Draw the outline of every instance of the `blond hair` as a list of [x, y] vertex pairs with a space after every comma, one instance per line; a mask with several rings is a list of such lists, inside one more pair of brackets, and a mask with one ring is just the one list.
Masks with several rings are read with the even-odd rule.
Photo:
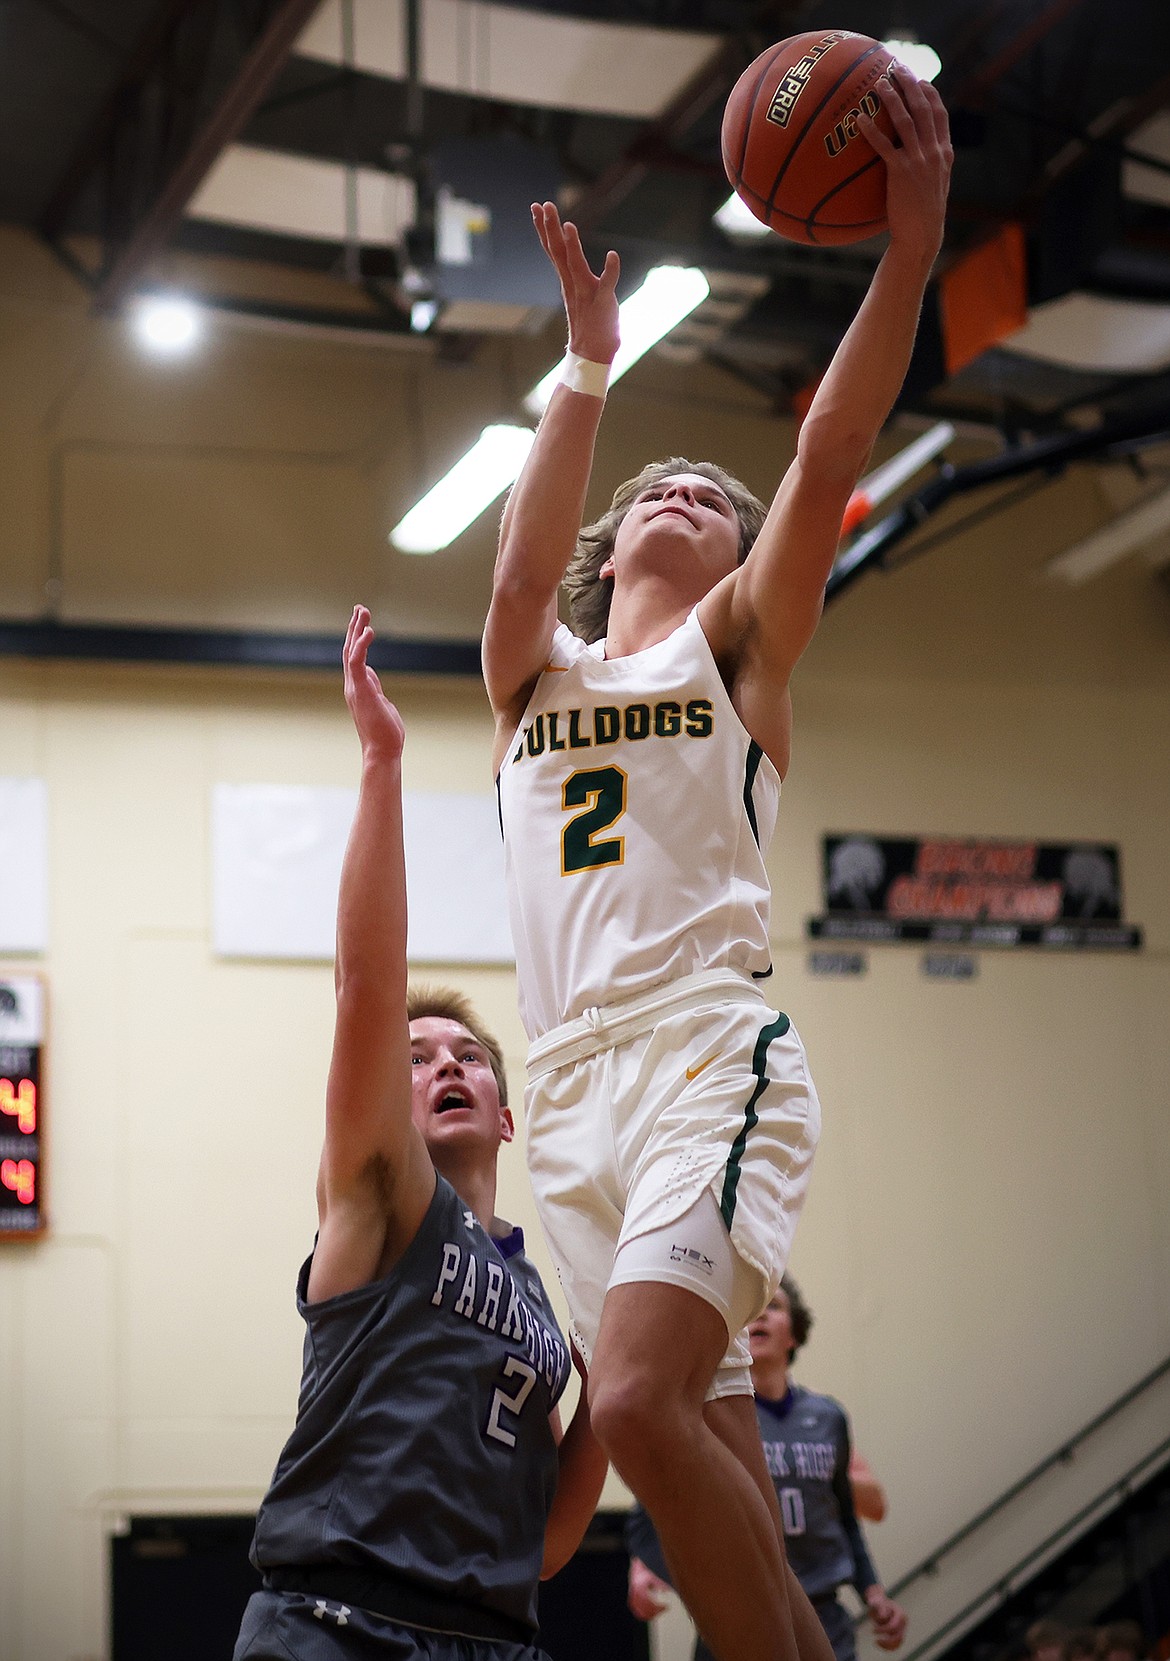
[[482, 1045], [487, 1052], [492, 1071], [497, 1083], [501, 1108], [508, 1105], [508, 1089], [502, 1051], [499, 1041], [487, 1030], [468, 998], [453, 988], [434, 985], [420, 985], [409, 988], [407, 996], [407, 1023], [426, 1018], [446, 1019], [459, 1023]]
[[593, 524], [582, 527], [564, 582], [569, 604], [570, 623], [575, 633], [589, 643], [605, 637], [613, 591], [611, 580], [599, 577], [600, 569], [613, 551], [618, 529], [639, 494], [653, 485], [680, 474], [695, 474], [719, 485], [734, 506], [740, 529], [738, 565], [744, 562], [762, 526], [768, 510], [743, 483], [714, 463], [692, 462], [677, 456], [647, 465], [639, 474], [617, 487], [609, 510]]

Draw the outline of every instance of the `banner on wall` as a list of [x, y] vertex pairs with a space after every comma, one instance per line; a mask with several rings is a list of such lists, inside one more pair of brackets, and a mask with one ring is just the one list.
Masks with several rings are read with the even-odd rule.
[[890, 837], [856, 833], [824, 836], [822, 868], [824, 914], [808, 919], [808, 934], [815, 939], [877, 942], [902, 941], [988, 946], [1136, 950], [1142, 945], [1142, 930], [1123, 921], [1120, 851], [1114, 844], [1050, 843], [962, 838]]
[[0, 952], [22, 955], [46, 951], [49, 943], [48, 908], [48, 799], [46, 782], [40, 778], [0, 777]]
[[[343, 857], [357, 801], [357, 789], [260, 784], [216, 783], [212, 800], [213, 938], [216, 952], [224, 957], [331, 961], [334, 955], [338, 890]], [[507, 909], [497, 803], [494, 796], [403, 791], [403, 826], [408, 882], [408, 956], [412, 962], [511, 963], [514, 959]]]

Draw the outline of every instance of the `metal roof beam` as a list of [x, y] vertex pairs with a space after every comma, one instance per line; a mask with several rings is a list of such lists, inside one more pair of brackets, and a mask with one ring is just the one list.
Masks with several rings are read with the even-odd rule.
[[[283, 66], [319, 0], [172, 0], [160, 11], [67, 174], [42, 222], [43, 233], [55, 245], [66, 232], [71, 209], [99, 168], [104, 176], [106, 257], [93, 283], [96, 310], [111, 312], [124, 300], [153, 256], [164, 246], [191, 198], [226, 145], [238, 137]], [[249, 42], [232, 76], [207, 108], [207, 77], [214, 41], [230, 27], [235, 36]]]

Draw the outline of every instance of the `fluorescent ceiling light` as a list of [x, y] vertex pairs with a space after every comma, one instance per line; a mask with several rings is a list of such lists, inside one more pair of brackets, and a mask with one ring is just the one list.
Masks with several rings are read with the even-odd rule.
[[180, 356], [194, 348], [202, 334], [202, 321], [199, 309], [185, 297], [156, 295], [140, 298], [132, 308], [132, 324], [136, 338], [145, 349], [159, 356]]
[[505, 424], [487, 425], [472, 448], [431, 488], [390, 533], [390, 542], [403, 553], [429, 554], [446, 547], [492, 503], [517, 478], [536, 435], [528, 428]]
[[1170, 489], [1161, 491], [1115, 518], [1100, 530], [1049, 561], [1046, 567], [1047, 574], [1074, 585], [1098, 574], [1135, 548], [1170, 529]]
[[903, 449], [864, 478], [858, 488], [868, 496], [874, 506], [883, 501], [918, 471], [936, 457], [956, 437], [953, 425], [947, 422], [939, 422], [925, 431]]
[[[709, 284], [701, 269], [661, 265], [650, 270], [640, 288], [619, 306], [621, 345], [610, 369], [610, 385], [614, 383], [658, 341], [694, 310], [711, 293]], [[538, 418], [543, 413], [559, 380], [564, 362], [563, 358], [524, 399], [524, 408]]]
[[884, 46], [901, 63], [921, 80], [933, 81], [941, 71], [941, 58], [932, 47], [915, 39], [903, 38], [891, 38], [883, 42]]
[[[528, 428], [500, 424], [486, 427], [477, 442], [390, 533], [390, 542], [402, 552], [427, 555], [447, 546], [517, 478], [536, 435]], [[610, 370], [611, 384], [710, 294], [709, 282], [699, 269], [665, 266], [652, 269], [639, 289], [619, 306], [622, 344]], [[525, 399], [525, 408], [538, 417], [543, 411], [561, 374], [563, 359]]]
[[774, 235], [769, 227], [756, 217], [737, 193], [733, 192], [713, 216], [713, 223], [732, 240], [741, 239], [758, 240]]
[[[843, 517], [842, 538], [849, 536], [866, 520], [877, 506], [944, 449], [956, 435], [950, 423], [936, 423], [893, 457], [861, 480], [850, 499]], [[858, 565], [881, 540], [883, 524], [879, 523], [862, 532], [838, 554], [830, 574], [839, 579]]]
[[848, 535], [870, 515], [872, 511], [932, 460], [954, 439], [955, 431], [951, 423], [941, 422], [932, 426], [899, 452], [860, 481], [848, 503], [842, 524], [842, 536]]

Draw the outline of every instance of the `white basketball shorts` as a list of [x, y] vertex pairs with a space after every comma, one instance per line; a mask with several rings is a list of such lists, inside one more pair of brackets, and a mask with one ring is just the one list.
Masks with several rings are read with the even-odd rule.
[[[589, 1012], [539, 1039], [530, 1050], [525, 1108], [528, 1163], [538, 1211], [563, 1286], [578, 1346], [590, 1361], [618, 1248], [676, 1224], [710, 1190], [735, 1253], [757, 1281], [742, 1321], [752, 1319], [771, 1299], [785, 1267], [819, 1132], [820, 1110], [801, 1043], [787, 1016], [770, 1008], [754, 983], [729, 970], [697, 972], [635, 999]], [[729, 1331], [728, 1366], [741, 1367], [747, 1351], [738, 1331]], [[689, 1284], [729, 1315], [718, 1294], [706, 1293], [693, 1272], [661, 1276]], [[659, 1278], [640, 1261], [637, 1274], [623, 1278]]]

